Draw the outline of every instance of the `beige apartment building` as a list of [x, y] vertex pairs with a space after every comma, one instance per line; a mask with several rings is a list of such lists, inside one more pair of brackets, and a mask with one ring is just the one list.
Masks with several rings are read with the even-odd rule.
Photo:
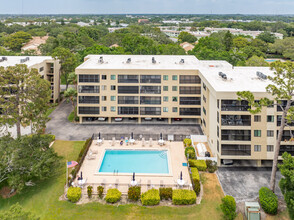
[[38, 71], [41, 76], [42, 77], [50, 82], [51, 86], [52, 93], [51, 94], [51, 98], [50, 102], [54, 103], [58, 102], [60, 94], [60, 65], [58, 60], [54, 60], [52, 57], [48, 56], [2, 56], [4, 57], [0, 57], [0, 66], [6, 67], [10, 66], [14, 66], [17, 64], [26, 64], [30, 70], [31, 69], [34, 68], [38, 70]]
[[[221, 165], [230, 160], [237, 164], [248, 166], [271, 166], [274, 153], [274, 148], [280, 124], [281, 112], [278, 106], [263, 108], [261, 114], [250, 115], [246, 101], [239, 101], [236, 92], [241, 91], [252, 91], [257, 101], [263, 97], [273, 98], [266, 92], [266, 86], [270, 83], [266, 76], [274, 74], [268, 67], [234, 67], [226, 61], [200, 61], [193, 56], [176, 56], [92, 55], [85, 57], [85, 62], [76, 69], [78, 77], [78, 115], [81, 123], [98, 123], [104, 120], [110, 122], [117, 120], [129, 121], [134, 119], [139, 123], [159, 119], [161, 123], [172, 123], [176, 120], [189, 121], [193, 120], [194, 125], [200, 124], [213, 154]], [[290, 128], [285, 128], [280, 154], [286, 151], [294, 155], [294, 146], [290, 141]]]
[[78, 114], [81, 123], [88, 122], [102, 121], [106, 120], [110, 122], [117, 120], [130, 121], [139, 123], [153, 120], [154, 122], [159, 120], [163, 123], [173, 123], [174, 120], [191, 119], [195, 120], [195, 123], [200, 123], [201, 99], [201, 82], [198, 72], [195, 68], [198, 60], [193, 56], [169, 56], [161, 55], [157, 56], [145, 55], [90, 55], [85, 58], [85, 62], [75, 69], [78, 76]]

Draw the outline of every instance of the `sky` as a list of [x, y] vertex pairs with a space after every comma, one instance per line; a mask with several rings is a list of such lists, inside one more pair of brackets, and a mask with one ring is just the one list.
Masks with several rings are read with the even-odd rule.
[[142, 14], [146, 13], [161, 14], [213, 14], [294, 14], [294, 0], [0, 0], [0, 14]]

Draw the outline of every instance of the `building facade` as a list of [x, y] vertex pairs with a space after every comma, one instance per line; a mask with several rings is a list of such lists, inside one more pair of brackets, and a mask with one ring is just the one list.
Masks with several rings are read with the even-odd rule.
[[30, 70], [31, 69], [33, 68], [37, 69], [42, 78], [43, 78], [50, 82], [52, 94], [51, 92], [51, 98], [50, 102], [55, 103], [59, 101], [60, 93], [60, 65], [58, 60], [54, 60], [52, 57], [48, 56], [4, 56], [0, 58], [0, 66], [2, 66], [5, 68], [9, 66], [14, 66], [17, 64], [26, 64]]
[[124, 120], [136, 120], [140, 123], [144, 120], [163, 120], [167, 123], [172, 123], [174, 119], [191, 118], [200, 124], [201, 90], [201, 82], [198, 72], [194, 67], [197, 60], [194, 56], [152, 56], [118, 55], [90, 55], [85, 58], [85, 62], [75, 69], [78, 76], [78, 115], [81, 122], [103, 120], [103, 118], [109, 122], [113, 121], [118, 117]]

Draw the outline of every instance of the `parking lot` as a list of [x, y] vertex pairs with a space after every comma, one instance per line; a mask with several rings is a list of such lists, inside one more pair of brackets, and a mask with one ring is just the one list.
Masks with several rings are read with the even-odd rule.
[[91, 123], [87, 124], [75, 124], [68, 121], [67, 118], [71, 111], [72, 111], [72, 107], [70, 103], [62, 102], [50, 116], [51, 120], [47, 124], [46, 133], [50, 133], [55, 135], [57, 140], [85, 140], [90, 137], [91, 137], [93, 133], [97, 133], [101, 132], [106, 134], [123, 133], [129, 133], [133, 132], [136, 134], [157, 134], [161, 133], [166, 134], [184, 134], [188, 135], [193, 134], [202, 134], [200, 126], [196, 124], [192, 124], [182, 123], [181, 124], [175, 123], [176, 124], [158, 123], [162, 121], [153, 120], [147, 124], [148, 123], [136, 124], [122, 123], [118, 122], [109, 124], [107, 123], [95, 124]]
[[[251, 201], [255, 200], [259, 195], [259, 189], [264, 186], [269, 187], [270, 178], [271, 174], [271, 168], [235, 168], [220, 168], [217, 172], [220, 182], [225, 194], [233, 196], [237, 202], [247, 201]], [[276, 187], [275, 192], [279, 198], [283, 198], [280, 188], [277, 186], [281, 178], [281, 174], [279, 171], [277, 174]]]

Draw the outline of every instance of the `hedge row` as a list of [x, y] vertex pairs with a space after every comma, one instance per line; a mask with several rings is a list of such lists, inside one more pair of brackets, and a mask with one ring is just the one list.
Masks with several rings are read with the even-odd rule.
[[177, 190], [173, 190], [173, 194], [172, 199], [174, 205], [186, 205], [195, 204], [196, 202], [196, 198], [197, 198], [196, 194], [193, 190], [181, 189], [175, 189]]
[[196, 159], [196, 155], [194, 147], [187, 147], [186, 146], [185, 151], [186, 158], [195, 159]]
[[194, 160], [190, 159], [188, 160], [190, 167], [195, 167], [200, 171], [206, 171], [207, 167], [205, 160]]
[[261, 206], [264, 211], [269, 214], [277, 214], [278, 206], [278, 199], [276, 195], [268, 188], [266, 187], [262, 187], [259, 191], [259, 197]]
[[146, 192], [142, 194], [141, 199], [142, 205], [148, 206], [152, 206], [157, 205], [159, 204], [160, 200], [159, 190], [155, 189], [151, 189]]
[[197, 168], [195, 167], [191, 167], [191, 175], [194, 186], [194, 190], [197, 195], [199, 195], [201, 187], [200, 186], [200, 176]]

